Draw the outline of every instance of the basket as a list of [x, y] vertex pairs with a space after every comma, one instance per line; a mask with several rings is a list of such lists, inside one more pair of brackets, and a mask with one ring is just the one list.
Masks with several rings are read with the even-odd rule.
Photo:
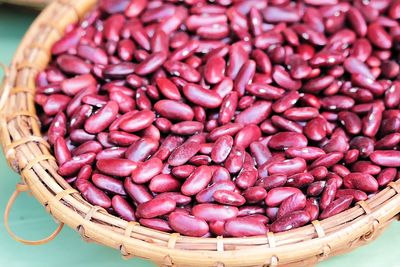
[[[16, 240], [29, 244], [41, 244], [54, 238], [64, 223], [75, 230], [87, 241], [93, 241], [119, 250], [124, 258], [137, 257], [148, 259], [162, 266], [282, 266], [309, 266], [330, 256], [349, 251], [372, 240], [394, 220], [400, 211], [400, 182], [394, 182], [370, 199], [360, 202], [354, 207], [333, 217], [320, 221], [315, 221], [304, 227], [277, 234], [270, 233], [261, 237], [235, 238], [195, 238], [161, 232], [144, 227], [135, 222], [129, 222], [114, 216], [97, 206], [93, 206], [84, 200], [76, 190], [69, 186], [57, 173], [57, 166], [54, 158], [49, 150], [49, 144], [42, 138], [34, 104], [35, 82], [35, 75], [46, 66], [50, 59], [50, 49], [53, 43], [61, 37], [66, 26], [77, 21], [96, 4], [96, 0], [57, 0], [50, 4], [34, 22], [24, 37], [8, 70], [4, 81], [2, 96], [0, 100], [1, 120], [0, 119], [1, 141], [5, 155], [11, 167], [21, 175], [22, 181], [18, 185], [7, 206], [5, 217], [6, 227]], [[28, 241], [14, 236], [8, 226], [7, 217], [13, 202], [20, 192], [29, 190], [60, 224], [54, 233], [48, 238], [37, 241]]]
[[16, 5], [31, 7], [40, 9], [44, 7], [52, 1], [53, 0], [0, 0], [0, 4], [3, 3], [11, 4]]

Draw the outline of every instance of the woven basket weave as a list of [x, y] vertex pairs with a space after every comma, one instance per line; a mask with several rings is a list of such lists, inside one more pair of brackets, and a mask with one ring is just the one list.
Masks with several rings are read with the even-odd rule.
[[277, 234], [270, 233], [263, 237], [235, 238], [194, 238], [160, 232], [141, 226], [137, 223], [126, 221], [109, 214], [102, 208], [89, 204], [61, 177], [57, 174], [57, 166], [54, 158], [49, 150], [49, 144], [42, 138], [33, 98], [35, 91], [34, 80], [37, 73], [45, 68], [50, 59], [50, 49], [53, 43], [61, 37], [66, 26], [77, 21], [96, 4], [96, 0], [57, 0], [48, 6], [33, 23], [20, 45], [4, 80], [2, 96], [0, 100], [1, 119], [0, 124], [0, 137], [5, 155], [11, 167], [21, 175], [22, 181], [13, 195], [6, 210], [6, 220], [11, 206], [19, 192], [29, 190], [56, 220], [60, 222], [60, 226], [50, 238], [38, 241], [25, 241], [15, 236], [17, 240], [30, 244], [43, 243], [55, 237], [64, 223], [77, 231], [84, 238], [120, 250], [123, 257], [142, 257], [164, 266], [297, 266], [309, 266], [330, 256], [349, 251], [373, 239], [395, 219], [400, 211], [400, 182], [394, 182], [369, 200], [358, 203], [355, 207], [323, 221], [315, 221], [311, 224], [294, 230]]

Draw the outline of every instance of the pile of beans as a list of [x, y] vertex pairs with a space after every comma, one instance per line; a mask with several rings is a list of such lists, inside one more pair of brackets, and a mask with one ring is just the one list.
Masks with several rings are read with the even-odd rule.
[[399, 177], [397, 170], [400, 165], [400, 87], [399, 78], [400, 1], [372, 0], [368, 1], [310, 0], [300, 1], [264, 0], [100, 0], [98, 7], [78, 23], [67, 27], [65, 35], [52, 46], [52, 61], [46, 69], [38, 74], [36, 101], [43, 128], [59, 165], [58, 173], [79, 190], [87, 201], [129, 221], [139, 221], [141, 225], [166, 232], [177, 232], [189, 236], [231, 236], [235, 237], [265, 235], [267, 231], [280, 232], [299, 227], [317, 219], [324, 219], [344, 211], [359, 201], [365, 200]]

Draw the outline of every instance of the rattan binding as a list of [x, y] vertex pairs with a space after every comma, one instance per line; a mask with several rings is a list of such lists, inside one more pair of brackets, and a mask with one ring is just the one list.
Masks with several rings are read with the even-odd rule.
[[67, 25], [75, 22], [96, 4], [96, 0], [58, 0], [49, 5], [33, 23], [18, 49], [5, 79], [0, 104], [2, 108], [0, 124], [1, 141], [10, 166], [22, 175], [22, 180], [41, 204], [46, 206], [48, 210], [55, 219], [78, 231], [84, 238], [119, 250], [124, 258], [139, 257], [149, 259], [163, 266], [309, 266], [333, 255], [346, 252], [373, 239], [394, 220], [400, 211], [400, 182], [395, 182], [367, 201], [360, 203], [354, 207], [333, 217], [287, 232], [275, 234], [270, 233], [263, 237], [233, 238], [195, 238], [156, 231], [116, 217], [97, 207], [93, 207], [69, 186], [56, 172], [57, 166], [48, 148], [48, 144], [42, 139], [33, 101], [35, 75], [47, 66], [49, 59], [49, 53], [45, 53], [60, 36]]

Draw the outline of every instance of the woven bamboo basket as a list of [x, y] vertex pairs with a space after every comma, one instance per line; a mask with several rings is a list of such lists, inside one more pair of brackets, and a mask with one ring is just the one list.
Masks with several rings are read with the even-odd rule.
[[[49, 149], [49, 144], [42, 138], [34, 104], [35, 82], [35, 75], [47, 65], [50, 59], [50, 49], [53, 43], [63, 35], [64, 28], [69, 24], [77, 21], [88, 11], [96, 5], [96, 0], [57, 0], [48, 6], [33, 23], [23, 39], [10, 66], [7, 70], [0, 102], [1, 118], [0, 123], [1, 141], [5, 155], [10, 165], [22, 178], [10, 200], [5, 212], [5, 224], [11, 235], [17, 240], [27, 244], [40, 244], [53, 239], [65, 224], [74, 229], [87, 241], [93, 241], [119, 250], [124, 258], [137, 257], [148, 259], [163, 266], [310, 266], [328, 257], [349, 251], [372, 240], [394, 220], [400, 211], [400, 182], [393, 182], [385, 189], [367, 201], [359, 202], [355, 207], [330, 218], [293, 230], [277, 234], [269, 233], [265, 236], [244, 238], [195, 238], [165, 233], [143, 227], [135, 222], [128, 222], [109, 214], [104, 209], [87, 203], [75, 189], [71, 188], [57, 173], [57, 165]], [[7, 218], [11, 207], [19, 192], [29, 191], [60, 224], [54, 233], [48, 238], [37, 241], [28, 241], [15, 236], [8, 227]]]
[[0, 0], [0, 3], [4, 3], [16, 5], [23, 6], [31, 7], [35, 8], [40, 9], [44, 7], [52, 1], [53, 0]]

